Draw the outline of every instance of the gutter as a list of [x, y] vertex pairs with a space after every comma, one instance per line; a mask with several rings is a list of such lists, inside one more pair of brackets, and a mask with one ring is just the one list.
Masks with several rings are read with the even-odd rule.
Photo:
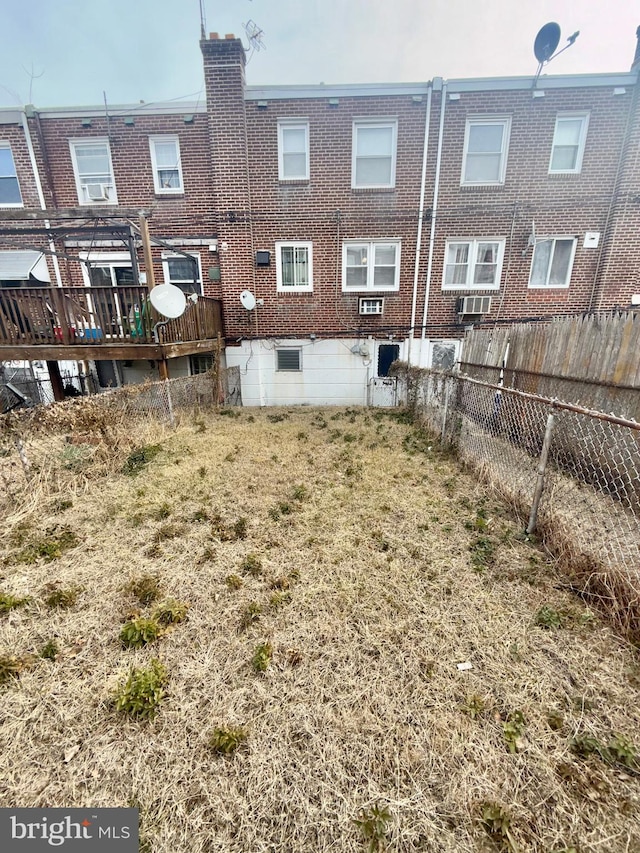
[[[34, 149], [25, 111], [21, 111], [21, 121], [24, 132], [31, 165], [36, 185], [40, 206], [43, 211], [47, 209], [41, 181]], [[51, 254], [55, 277], [57, 286], [62, 288], [62, 281], [58, 259], [56, 256], [56, 247], [53, 241], [49, 239], [48, 243]], [[50, 228], [50, 220], [45, 219], [44, 224], [46, 228]]]
[[432, 87], [430, 83], [428, 87], [423, 152], [419, 209], [419, 215], [415, 258], [413, 290], [407, 360], [409, 366], [411, 362], [411, 358], [417, 308], [417, 302], [422, 234], [424, 213], [424, 202], [426, 190], [426, 178], [428, 149], [431, 114]]
[[435, 177], [431, 221], [429, 250], [426, 279], [421, 341], [419, 353], [419, 364], [422, 364], [423, 344], [426, 338], [426, 328], [434, 253], [434, 243], [438, 201], [443, 142], [447, 87], [446, 82], [441, 88], [441, 106]]

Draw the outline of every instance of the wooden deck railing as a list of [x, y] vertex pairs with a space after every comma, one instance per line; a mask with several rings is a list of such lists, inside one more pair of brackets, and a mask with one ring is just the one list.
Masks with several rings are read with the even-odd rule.
[[[156, 323], [165, 320], [151, 306], [148, 299], [148, 288], [141, 286], [99, 287], [36, 287], [0, 289], [0, 345], [89, 345], [116, 343], [139, 344], [154, 343], [153, 329]], [[222, 314], [220, 300], [200, 296], [196, 304], [188, 302], [185, 314], [158, 329], [160, 344], [212, 339], [222, 332]]]

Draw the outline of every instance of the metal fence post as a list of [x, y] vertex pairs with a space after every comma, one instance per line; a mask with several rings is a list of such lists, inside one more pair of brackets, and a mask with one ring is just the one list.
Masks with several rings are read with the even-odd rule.
[[22, 465], [26, 480], [29, 481], [31, 476], [30, 463], [25, 450], [24, 445], [19, 435], [16, 433], [14, 436], [14, 440], [17, 451]]
[[447, 417], [449, 405], [450, 395], [450, 381], [448, 377], [444, 379], [445, 387], [444, 405], [442, 426], [441, 431], [441, 443], [444, 444], [446, 431]]
[[536, 527], [539, 504], [543, 490], [548, 458], [554, 423], [554, 415], [553, 410], [548, 415], [539, 464], [537, 472], [537, 477], [535, 490], [529, 520], [526, 530], [527, 535], [533, 533]]
[[169, 384], [168, 380], [165, 380], [164, 385], [166, 391], [168, 412], [170, 425], [172, 429], [175, 428], [175, 421], [171, 393]]

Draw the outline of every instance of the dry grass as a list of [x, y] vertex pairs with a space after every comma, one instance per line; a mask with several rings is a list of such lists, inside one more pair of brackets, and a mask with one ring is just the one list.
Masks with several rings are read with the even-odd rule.
[[[0, 688], [1, 802], [21, 806], [140, 806], [145, 850], [247, 853], [366, 850], [372, 841], [388, 851], [577, 850], [615, 853], [640, 849], [638, 768], [604, 760], [597, 750], [581, 758], [571, 748], [572, 738], [586, 736], [606, 745], [615, 734], [640, 742], [640, 672], [636, 652], [560, 584], [555, 565], [524, 536], [507, 510], [484, 495], [481, 486], [404, 424], [383, 412], [299, 409], [205, 416], [205, 431], [187, 422], [174, 433], [148, 437], [163, 448], [138, 475], [120, 474], [121, 459], [108, 479], [91, 479], [91, 468], [55, 474], [27, 502], [20, 495], [4, 541], [1, 593], [32, 600], [0, 617], [0, 658], [22, 662]], [[139, 649], [123, 649], [119, 636], [126, 619], [151, 616], [156, 602], [145, 607], [130, 592], [133, 579], [158, 575], [161, 597], [189, 605], [187, 620], [168, 626], [159, 639]], [[112, 696], [134, 667], [147, 667], [156, 658], [166, 667], [169, 683], [153, 720], [133, 719], [115, 709]], [[20, 563], [19, 553], [62, 523], [74, 531], [80, 543], [50, 562]], [[51, 583], [80, 591], [72, 607], [48, 608], [40, 593]], [[251, 659], [260, 643], [271, 645], [270, 665], [256, 673]], [[560, 614], [560, 628], [535, 625], [543, 605]], [[238, 747], [223, 754], [211, 745], [239, 730]], [[53, 639], [59, 652], [53, 661], [35, 657]], [[250, 554], [260, 561], [260, 571], [243, 569]], [[72, 494], [73, 504], [60, 510], [60, 498]]]

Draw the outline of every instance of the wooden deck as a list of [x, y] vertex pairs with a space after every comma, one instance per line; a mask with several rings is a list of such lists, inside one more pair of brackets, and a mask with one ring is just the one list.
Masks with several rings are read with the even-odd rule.
[[223, 335], [221, 300], [200, 296], [196, 304], [188, 302], [186, 314], [157, 328], [158, 340], [154, 337], [154, 327], [165, 320], [150, 305], [147, 288], [142, 286], [94, 287], [46, 287], [4, 288], [0, 290], [0, 360], [150, 359], [175, 357], [212, 350], [219, 335]]

